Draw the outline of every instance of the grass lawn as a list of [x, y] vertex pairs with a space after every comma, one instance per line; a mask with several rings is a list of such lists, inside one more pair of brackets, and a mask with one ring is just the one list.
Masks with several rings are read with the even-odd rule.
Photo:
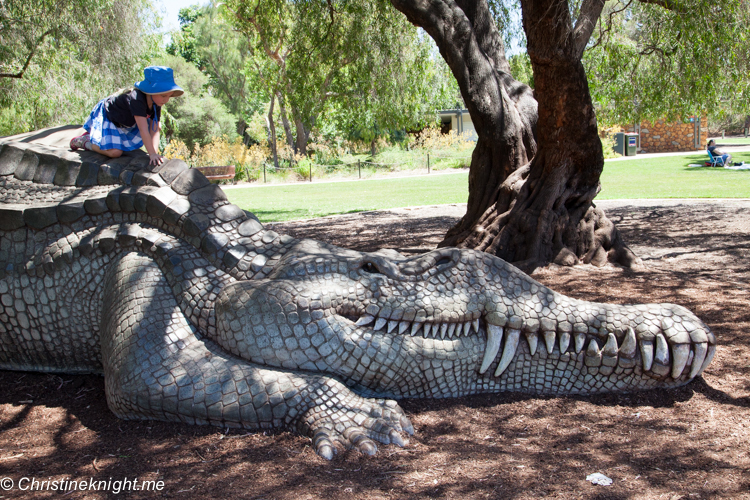
[[[739, 171], [707, 167], [702, 168], [688, 167], [689, 164], [703, 164], [707, 158], [707, 154], [698, 153], [681, 156], [663, 157], [606, 162], [601, 178], [602, 190], [597, 199], [666, 198], [750, 198], [750, 170]], [[733, 161], [744, 161], [750, 164], [750, 153], [738, 153], [733, 156]]]
[[[259, 185], [247, 188], [227, 189], [226, 193], [231, 202], [254, 213], [264, 222], [311, 218], [344, 213], [413, 206], [466, 203], [468, 190], [468, 173], [442, 174], [413, 177], [326, 183], [303, 183], [267, 186]], [[718, 168], [702, 168], [688, 167], [689, 163], [702, 164], [708, 155], [697, 153], [677, 156], [606, 162], [601, 178], [602, 190], [597, 199], [670, 198], [750, 198], [750, 170], [736, 171]], [[732, 160], [750, 162], [750, 153], [737, 153]]]
[[303, 183], [267, 186], [260, 185], [246, 188], [229, 189], [225, 191], [230, 201], [244, 209], [249, 210], [264, 222], [311, 218], [344, 213], [413, 206], [440, 204], [466, 203], [468, 189], [468, 172], [451, 174], [441, 174], [412, 177], [339, 182]]
[[750, 137], [747, 138], [734, 136], [735, 137], [725, 137], [723, 140], [720, 136], [712, 138], [716, 141], [717, 145], [737, 146], [740, 145], [750, 145]]

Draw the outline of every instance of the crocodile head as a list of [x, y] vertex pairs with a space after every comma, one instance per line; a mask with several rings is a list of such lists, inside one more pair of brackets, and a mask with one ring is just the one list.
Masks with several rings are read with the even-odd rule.
[[233, 354], [262, 365], [334, 375], [363, 394], [390, 397], [451, 397], [488, 392], [515, 391], [542, 394], [585, 394], [683, 385], [703, 371], [715, 353], [715, 337], [697, 317], [683, 307], [671, 304], [615, 305], [587, 302], [557, 294], [498, 257], [472, 250], [442, 249], [408, 259], [396, 255], [359, 253], [303, 239], [290, 249], [267, 280], [239, 282], [224, 288], [217, 302], [217, 342]]

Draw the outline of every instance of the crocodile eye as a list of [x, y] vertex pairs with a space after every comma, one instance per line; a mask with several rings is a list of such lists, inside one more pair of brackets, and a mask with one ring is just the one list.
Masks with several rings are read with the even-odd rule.
[[366, 272], [376, 274], [382, 274], [378, 268], [375, 264], [371, 262], [368, 262], [363, 264], [362, 269]]
[[448, 257], [442, 257], [436, 262], [436, 266], [439, 266], [448, 264], [452, 263], [452, 259]]

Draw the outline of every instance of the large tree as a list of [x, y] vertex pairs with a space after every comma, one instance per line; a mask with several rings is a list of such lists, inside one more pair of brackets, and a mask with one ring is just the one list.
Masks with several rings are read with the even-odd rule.
[[[481, 249], [528, 268], [551, 262], [570, 265], [581, 261], [600, 265], [610, 260], [630, 267], [640, 261], [626, 246], [616, 228], [592, 202], [600, 188], [599, 180], [603, 167], [602, 147], [597, 132], [597, 122], [582, 61], [582, 57], [604, 8], [605, 0], [585, 0], [572, 4], [565, 0], [520, 0], [527, 49], [534, 73], [534, 91], [512, 78], [502, 37], [495, 24], [488, 0], [392, 0], [393, 4], [413, 23], [424, 28], [435, 41], [457, 80], [465, 102], [477, 129], [478, 139], [470, 170], [467, 214], [447, 235], [442, 244]], [[679, 9], [681, 13], [689, 13], [688, 3], [669, 0], [641, 0], [655, 8]]]

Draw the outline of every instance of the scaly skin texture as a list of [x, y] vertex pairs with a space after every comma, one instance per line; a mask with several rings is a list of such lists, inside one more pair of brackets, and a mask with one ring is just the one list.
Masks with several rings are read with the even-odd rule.
[[701, 321], [681, 306], [662, 304], [620, 306], [579, 301], [557, 294], [500, 259], [481, 252], [446, 248], [408, 259], [390, 250], [367, 255], [310, 240], [297, 240], [265, 230], [255, 217], [228, 203], [222, 191], [177, 159], [150, 170], [143, 156], [107, 160], [97, 155], [11, 142], [0, 145], [0, 277], [0, 368], [67, 373], [103, 373], [109, 407], [121, 418], [166, 420], [252, 429], [283, 428], [311, 437], [318, 454], [329, 459], [340, 446], [374, 454], [377, 442], [403, 445], [413, 426], [393, 399], [413, 397], [438, 398], [505, 391], [539, 394], [588, 394], [683, 385], [702, 372], [715, 354], [715, 338]]

